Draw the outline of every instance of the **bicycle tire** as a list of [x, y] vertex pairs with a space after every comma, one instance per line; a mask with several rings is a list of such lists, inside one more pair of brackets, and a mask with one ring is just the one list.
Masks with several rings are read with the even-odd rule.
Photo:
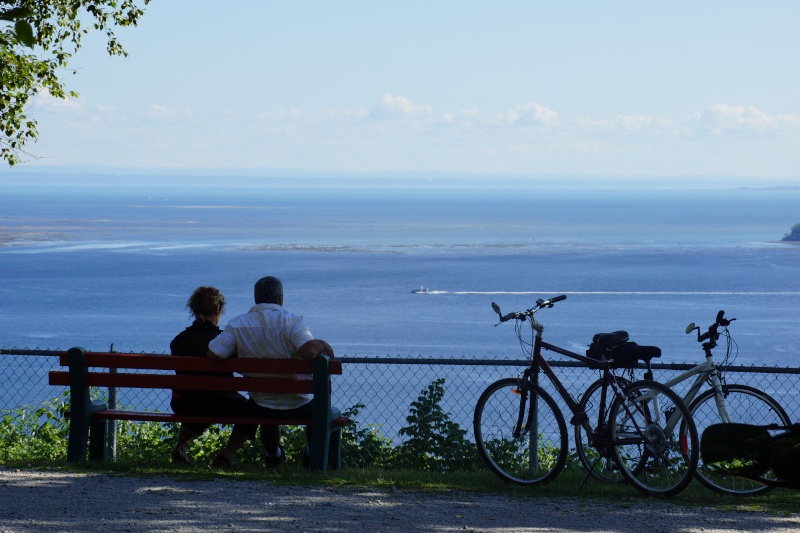
[[[626, 481], [615, 458], [609, 447], [599, 448], [589, 445], [588, 435], [582, 424], [576, 424], [574, 433], [576, 453], [585, 471], [592, 477], [603, 482], [618, 483]], [[608, 420], [608, 415], [613, 399], [613, 394], [609, 394], [606, 401], [606, 409], [602, 419], [598, 418], [600, 405], [600, 396], [604, 380], [601, 378], [590, 384], [579, 401], [579, 410], [588, 416], [590, 425], [596, 424], [598, 420]], [[631, 382], [623, 377], [617, 377], [617, 381], [623, 388]], [[601, 433], [608, 437], [608, 432], [600, 432], [595, 428], [595, 434]]]
[[[784, 409], [774, 399], [764, 392], [750, 386], [733, 384], [722, 386], [727, 410], [732, 422], [736, 422], [759, 425], [777, 424], [781, 426], [788, 426], [791, 422]], [[705, 467], [701, 455], [696, 474], [697, 479], [705, 486], [718, 493], [746, 496], [759, 495], [768, 492], [772, 487], [754, 480], [715, 473]], [[715, 400], [715, 390], [710, 388], [697, 397], [688, 408], [699, 434], [703, 432], [709, 425], [723, 422]]]
[[[556, 403], [548, 393], [535, 384], [526, 384], [530, 397], [536, 400], [539, 427], [516, 438], [512, 435], [519, 418], [521, 395], [518, 390], [522, 383], [518, 378], [504, 378], [489, 385], [479, 398], [475, 409], [473, 426], [478, 452], [484, 462], [491, 471], [506, 482], [527, 485], [541, 485], [551, 482], [565, 466], [568, 450], [568, 436], [565, 420]], [[524, 410], [526, 417], [530, 415], [530, 408]]]
[[648, 495], [658, 497], [670, 497], [679, 493], [691, 482], [697, 467], [699, 452], [699, 441], [696, 429], [688, 409], [678, 395], [668, 387], [653, 381], [643, 380], [632, 383], [624, 389], [622, 397], [615, 398], [609, 414], [610, 430], [614, 453], [624, 476], [636, 489]]

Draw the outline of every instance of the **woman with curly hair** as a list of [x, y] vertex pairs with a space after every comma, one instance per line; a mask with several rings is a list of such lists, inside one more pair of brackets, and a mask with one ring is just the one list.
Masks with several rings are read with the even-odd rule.
[[[223, 331], [218, 327], [220, 318], [224, 311], [225, 299], [221, 292], [213, 287], [200, 286], [194, 291], [186, 305], [194, 317], [193, 323], [174, 338], [170, 344], [171, 355], [178, 356], [206, 357], [209, 342]], [[248, 402], [247, 398], [238, 392], [225, 391], [172, 390], [171, 408], [176, 414], [187, 415], [246, 415]], [[228, 467], [233, 465], [236, 452], [247, 440], [255, 437], [257, 425], [248, 425], [238, 424], [234, 426], [227, 445], [214, 460], [213, 467]], [[195, 424], [183, 423], [180, 427], [176, 446], [172, 453], [173, 462], [190, 463], [186, 453], [188, 446], [208, 428], [209, 424]], [[208, 374], [210, 373], [176, 371], [176, 374]], [[214, 373], [209, 375], [232, 376], [232, 373]]]

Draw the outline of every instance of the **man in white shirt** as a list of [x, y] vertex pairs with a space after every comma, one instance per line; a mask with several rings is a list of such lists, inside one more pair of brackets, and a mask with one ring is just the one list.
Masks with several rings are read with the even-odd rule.
[[[303, 318], [283, 309], [283, 288], [280, 280], [269, 275], [256, 282], [254, 289], [255, 306], [247, 313], [234, 318], [228, 322], [222, 333], [209, 343], [208, 356], [216, 358], [227, 358], [235, 355], [240, 358], [302, 359], [312, 359], [321, 354], [334, 358], [334, 351], [328, 343], [313, 337]], [[312, 418], [312, 395], [300, 394], [250, 392], [249, 411], [250, 416], [270, 418]], [[280, 425], [261, 425], [261, 437], [265, 450], [266, 465], [276, 467], [286, 459], [280, 443]], [[309, 428], [306, 437], [310, 439]]]

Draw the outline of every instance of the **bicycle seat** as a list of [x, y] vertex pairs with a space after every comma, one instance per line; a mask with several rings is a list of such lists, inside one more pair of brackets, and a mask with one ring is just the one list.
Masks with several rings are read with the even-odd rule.
[[603, 355], [606, 360], [611, 361], [611, 368], [634, 368], [639, 361], [650, 363], [651, 358], [660, 357], [661, 353], [660, 348], [653, 346], [640, 346], [633, 342], [629, 342], [622, 345], [618, 345], [606, 351]]
[[625, 361], [630, 361], [634, 364], [638, 361], [648, 362], [654, 358], [660, 357], [661, 353], [661, 348], [654, 346], [640, 346], [633, 342], [629, 342], [612, 349], [608, 355], [608, 357], [618, 363]]
[[608, 333], [598, 333], [593, 336], [592, 344], [599, 348], [606, 348], [628, 342], [629, 340], [629, 336], [628, 332], [621, 330]]

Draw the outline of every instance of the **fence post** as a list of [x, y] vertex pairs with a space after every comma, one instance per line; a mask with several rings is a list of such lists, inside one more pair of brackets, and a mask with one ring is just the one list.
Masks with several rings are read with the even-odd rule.
[[[530, 404], [531, 406], [529, 416], [530, 431], [529, 432], [529, 460], [533, 471], [538, 473], [539, 467], [539, 440], [538, 417], [538, 395], [534, 391], [530, 391]], [[538, 385], [539, 381], [540, 367], [534, 358], [532, 376], [532, 381], [534, 385]]]
[[[105, 458], [112, 461], [116, 460], [116, 420], [107, 420], [107, 439], [105, 445]], [[117, 409], [117, 387], [109, 387], [108, 392], [108, 409]], [[114, 345], [112, 342], [108, 353], [114, 353]], [[114, 368], [109, 369], [110, 373], [117, 373], [118, 369]]]

